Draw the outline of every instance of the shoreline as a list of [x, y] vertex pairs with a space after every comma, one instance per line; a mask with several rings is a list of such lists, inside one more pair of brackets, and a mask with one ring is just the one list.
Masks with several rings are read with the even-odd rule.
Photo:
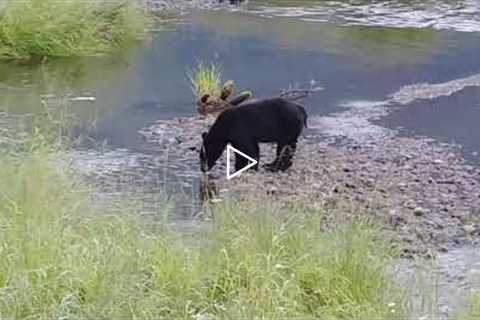
[[[318, 127], [314, 124], [311, 129], [307, 129], [298, 144], [298, 148], [292, 167], [285, 172], [275, 173], [266, 172], [261, 166], [273, 159], [274, 153], [271, 145], [261, 144], [260, 171], [248, 173], [229, 181], [224, 178], [225, 157], [221, 158], [210, 174], [216, 177], [215, 182], [221, 198], [229, 195], [258, 198], [267, 197], [283, 203], [298, 201], [325, 209], [327, 225], [334, 225], [338, 219], [350, 219], [360, 214], [378, 221], [398, 242], [404, 257], [409, 257], [429, 255], [433, 252], [446, 252], [457, 247], [477, 243], [480, 235], [480, 191], [478, 187], [480, 182], [480, 168], [467, 164], [456, 147], [428, 139], [402, 137], [393, 133], [382, 135], [371, 134], [365, 139], [355, 140], [343, 138], [340, 143], [324, 141]], [[152, 147], [159, 150], [167, 149], [170, 156], [184, 158], [199, 170], [197, 149], [201, 142], [200, 136], [210, 121], [197, 116], [160, 121], [141, 133]], [[334, 216], [340, 212], [342, 217]]]

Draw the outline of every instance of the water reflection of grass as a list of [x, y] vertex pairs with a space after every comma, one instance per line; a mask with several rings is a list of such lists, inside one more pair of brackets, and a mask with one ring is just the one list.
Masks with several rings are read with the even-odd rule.
[[0, 60], [28, 60], [34, 58], [79, 56], [102, 54], [123, 46], [135, 39], [144, 32], [144, 13], [138, 2], [134, 1], [125, 2], [117, 0], [113, 1], [96, 3], [76, 0], [67, 1], [45, 0], [41, 1], [31, 0], [24, 1], [8, 1], [0, 11]]
[[271, 23], [271, 20], [254, 17], [247, 17], [239, 14], [202, 12], [197, 17], [199, 23], [210, 31], [223, 33], [233, 37], [244, 37], [248, 39], [254, 38], [284, 48], [289, 48], [297, 50], [306, 50], [349, 57], [370, 64], [372, 68], [381, 68], [396, 65], [410, 66], [427, 60], [439, 50], [441, 44], [448, 40], [449, 35], [441, 33], [433, 29], [395, 28], [352, 26], [346, 27], [328, 23], [312, 22], [297, 20], [290, 18], [275, 18], [275, 23]]
[[346, 39], [352, 42], [360, 53], [368, 52], [368, 54], [375, 57], [382, 56], [382, 61], [386, 61], [389, 63], [394, 62], [398, 64], [411, 65], [417, 63], [430, 54], [439, 35], [437, 31], [430, 29], [402, 28], [404, 29], [364, 27], [350, 27]]
[[51, 147], [45, 147], [42, 132], [37, 130], [34, 139], [26, 139], [35, 146], [0, 155], [0, 318], [177, 318], [190, 319], [211, 316], [237, 318], [333, 317], [340, 318], [398, 318], [404, 315], [403, 295], [393, 284], [389, 268], [393, 258], [389, 246], [383, 242], [377, 229], [364, 221], [343, 225], [331, 231], [323, 231], [322, 211], [297, 204], [282, 208], [271, 203], [250, 203], [233, 199], [211, 209], [215, 219], [191, 238], [172, 233], [168, 228], [123, 212], [104, 212], [90, 193], [66, 166], [59, 163]]

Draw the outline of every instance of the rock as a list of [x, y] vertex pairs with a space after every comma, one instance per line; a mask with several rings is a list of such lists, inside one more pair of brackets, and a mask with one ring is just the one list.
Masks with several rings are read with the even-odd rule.
[[445, 306], [441, 306], [439, 309], [439, 312], [443, 315], [448, 316], [450, 312], [450, 308], [446, 305], [443, 305]]
[[409, 154], [403, 153], [402, 155], [406, 160], [410, 160], [414, 157], [413, 156]]
[[383, 189], [385, 188], [379, 187], [377, 190], [384, 195], [388, 194], [387, 193], [387, 190]]
[[346, 182], [345, 184], [345, 188], [346, 187], [350, 189], [356, 189], [356, 185], [352, 183]]
[[415, 207], [415, 202], [412, 200], [408, 200], [410, 201], [407, 201], [405, 205], [406, 207], [407, 208], [412, 210], [415, 209], [416, 205]]
[[272, 195], [277, 193], [278, 192], [278, 188], [274, 186], [271, 187], [267, 190], [267, 194]]
[[369, 178], [364, 181], [365, 186], [371, 188], [375, 187], [375, 180], [371, 178]]
[[421, 207], [415, 207], [413, 212], [415, 216], [422, 216], [429, 213], [429, 210]]
[[467, 234], [473, 234], [475, 232], [476, 228], [474, 225], [468, 224], [470, 225], [465, 225], [463, 228]]

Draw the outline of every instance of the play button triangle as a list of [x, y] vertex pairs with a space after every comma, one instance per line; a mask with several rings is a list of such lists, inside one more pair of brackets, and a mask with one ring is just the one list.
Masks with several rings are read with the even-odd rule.
[[[258, 161], [249, 156], [228, 144], [227, 147], [227, 164], [226, 169], [227, 179], [229, 180], [240, 175], [242, 173], [254, 166], [258, 163]], [[245, 158], [250, 162], [244, 167], [239, 170], [232, 173], [231, 172], [231, 160], [230, 162], [231, 156], [236, 153]]]

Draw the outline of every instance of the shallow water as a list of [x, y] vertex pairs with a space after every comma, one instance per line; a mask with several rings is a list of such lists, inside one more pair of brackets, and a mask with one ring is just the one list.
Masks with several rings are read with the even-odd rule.
[[397, 107], [387, 116], [383, 120], [388, 126], [397, 128], [403, 134], [412, 134], [434, 137], [439, 140], [451, 143], [458, 144], [462, 146], [464, 156], [468, 159], [477, 164], [480, 159], [480, 131], [478, 128], [478, 119], [480, 119], [480, 89], [477, 87], [471, 87], [450, 95], [427, 101], [420, 101], [412, 102], [407, 108]]
[[355, 25], [400, 28], [432, 28], [440, 30], [452, 30], [466, 32], [480, 32], [480, 4], [477, 0], [457, 1], [440, 1], [430, 0], [424, 1], [380, 0], [372, 1], [368, 0], [346, 1], [303, 1], [275, 0], [273, 1], [254, 1], [253, 10], [259, 14], [268, 17], [294, 17], [306, 21], [321, 22], [332, 21], [340, 25], [350, 26]]
[[479, 247], [471, 246], [452, 250], [446, 253], [440, 253], [435, 260], [430, 260], [400, 261], [398, 265], [401, 271], [398, 275], [401, 282], [411, 298], [409, 304], [412, 311], [412, 317], [416, 319], [457, 319], [461, 315], [463, 311], [469, 307], [469, 299], [473, 294], [477, 293], [480, 286], [480, 262]]
[[[233, 10], [211, 11], [197, 10], [183, 16], [183, 23], [166, 27], [164, 31], [152, 34], [144, 45], [114, 59], [88, 59], [58, 62], [38, 69], [14, 66], [0, 66], [0, 83], [13, 87], [27, 87], [27, 91], [1, 89], [0, 105], [13, 112], [30, 112], [39, 110], [39, 95], [72, 93], [81, 96], [95, 96], [96, 102], [74, 102], [72, 108], [86, 121], [94, 119], [96, 128], [95, 138], [99, 140], [107, 139], [111, 146], [137, 150], [142, 148], [137, 130], [149, 125], [155, 120], [194, 113], [193, 99], [185, 73], [188, 67], [194, 66], [198, 60], [216, 60], [222, 64], [225, 76], [236, 80], [240, 88], [252, 88], [258, 96], [270, 96], [294, 83], [306, 87], [314, 79], [326, 90], [305, 102], [312, 115], [324, 115], [340, 111], [347, 101], [383, 100], [406, 85], [424, 82], [440, 83], [480, 73], [480, 35], [475, 32], [453, 32], [458, 23], [451, 23], [451, 28], [424, 28], [421, 24], [415, 25], [416, 15], [405, 15], [413, 28], [404, 28], [393, 19], [401, 10], [416, 10], [422, 5], [426, 11], [443, 12], [464, 22], [465, 11], [475, 20], [480, 16], [477, 5], [469, 1], [431, 5], [413, 1], [391, 2], [375, 2], [372, 7], [383, 7], [392, 17], [386, 16], [380, 28], [368, 24], [344, 26], [336, 16], [349, 17], [361, 12], [367, 17], [375, 16], [362, 1], [347, 6], [331, 1], [251, 1], [248, 6]], [[311, 12], [326, 12], [318, 6], [327, 6], [334, 16], [308, 21], [302, 19], [303, 15], [314, 16]], [[416, 110], [432, 103], [418, 100], [414, 106], [406, 105], [404, 113], [415, 114]], [[459, 106], [472, 104], [472, 98], [460, 96], [454, 103]], [[447, 115], [437, 118], [438, 127], [450, 119]], [[270, 14], [267, 19], [262, 12], [278, 12], [286, 14]], [[432, 131], [432, 136], [441, 135]], [[391, 127], [400, 126], [392, 122]]]

